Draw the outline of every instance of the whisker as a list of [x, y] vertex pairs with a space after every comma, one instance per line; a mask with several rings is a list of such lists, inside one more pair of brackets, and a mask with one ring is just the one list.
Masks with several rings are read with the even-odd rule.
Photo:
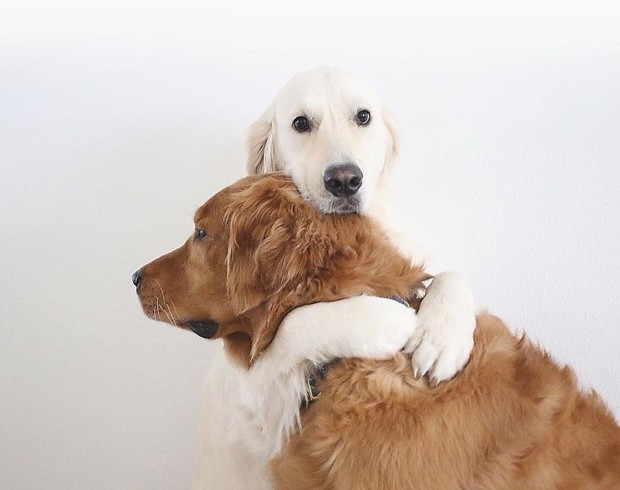
[[163, 313], [165, 314], [169, 321], [169, 322], [174, 324], [174, 322], [170, 315], [166, 309], [162, 309]]
[[178, 327], [177, 323], [175, 319], [169, 304], [167, 303], [166, 302], [167, 313], [170, 320], [172, 324], [176, 327]]
[[173, 316], [169, 306], [166, 303], [165, 308], [166, 309], [162, 308], [163, 313], [164, 312], [168, 319], [171, 324], [175, 326], [178, 326]]
[[157, 320], [159, 321], [161, 320], [161, 316], [160, 311], [161, 313], [161, 307], [159, 303], [159, 299], [160, 298], [156, 297], [156, 312]]
[[162, 299], [166, 298], [165, 297], [165, 294], [163, 288], [161, 286], [160, 282], [156, 279], [154, 279], [154, 281], [157, 285], [160, 290], [160, 291], [162, 295]]
[[174, 310], [176, 318], [180, 320], [181, 319], [177, 309], [176, 306], [173, 301], [170, 301], [169, 305], [170, 304]]

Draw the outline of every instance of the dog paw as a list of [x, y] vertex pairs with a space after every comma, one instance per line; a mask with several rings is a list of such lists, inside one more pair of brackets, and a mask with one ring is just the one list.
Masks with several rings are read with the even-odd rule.
[[473, 335], [476, 324], [473, 299], [467, 285], [459, 275], [447, 273], [436, 278], [420, 308], [418, 316], [418, 330], [416, 335], [409, 340], [404, 351], [412, 353], [412, 365], [416, 379], [428, 375], [432, 385], [453, 378], [466, 364], [473, 348]]
[[412, 366], [414, 371], [414, 375], [418, 378], [428, 375], [430, 381], [433, 386], [443, 381], [453, 378], [466, 365], [473, 347], [473, 339], [465, 337], [448, 339], [440, 337], [436, 338], [427, 331], [426, 334], [412, 354]]

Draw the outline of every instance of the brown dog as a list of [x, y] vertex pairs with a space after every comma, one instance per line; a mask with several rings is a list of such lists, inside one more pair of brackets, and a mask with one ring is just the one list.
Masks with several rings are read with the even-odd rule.
[[[400, 354], [390, 361], [347, 359], [334, 366], [320, 385], [321, 396], [302, 415], [302, 430], [293, 436], [272, 465], [276, 486], [283, 489], [535, 489], [620, 488], [620, 429], [596, 393], [580, 393], [571, 369], [558, 367], [548, 356], [524, 338], [516, 339], [498, 318], [483, 314], [478, 320], [474, 351], [467, 367], [457, 378], [431, 390], [425, 381], [414, 379], [409, 360]], [[270, 344], [284, 315], [297, 306], [364, 294], [410, 296], [428, 276], [401, 257], [371, 220], [361, 216], [321, 215], [303, 200], [286, 176], [277, 174], [245, 178], [220, 192], [196, 212], [196, 234], [181, 247], [145, 266], [133, 277], [146, 315], [190, 329], [205, 337], [223, 338], [229, 353], [248, 367]]]

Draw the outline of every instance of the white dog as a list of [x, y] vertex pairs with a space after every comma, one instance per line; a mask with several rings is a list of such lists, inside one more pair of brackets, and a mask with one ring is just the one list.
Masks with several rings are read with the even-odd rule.
[[[309, 364], [322, 362], [337, 357], [387, 358], [404, 347], [413, 352], [412, 363], [417, 376], [428, 374], [436, 382], [451, 378], [466, 364], [472, 348], [475, 323], [474, 302], [467, 283], [456, 273], [438, 274], [429, 287], [417, 317], [411, 310], [390, 299], [361, 297], [297, 308], [285, 318], [273, 343], [249, 371], [235, 365], [221, 351], [214, 360], [206, 381], [206, 397], [201, 417], [198, 467], [193, 486], [195, 490], [239, 490], [271, 488], [267, 461], [278, 452], [288, 433], [298, 421], [300, 401], [307, 393], [306, 372]], [[361, 80], [336, 69], [315, 69], [298, 75], [281, 91], [262, 117], [251, 126], [247, 169], [250, 174], [279, 170], [289, 173], [304, 196], [325, 213], [369, 213], [382, 223], [387, 223], [386, 188], [389, 171], [397, 155], [398, 139], [394, 126], [375, 93]]]

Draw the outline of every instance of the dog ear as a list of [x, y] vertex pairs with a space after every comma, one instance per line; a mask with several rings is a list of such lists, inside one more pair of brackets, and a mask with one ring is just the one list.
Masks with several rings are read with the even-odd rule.
[[254, 316], [253, 322], [254, 330], [250, 341], [249, 364], [251, 365], [262, 352], [267, 349], [274, 339], [280, 325], [286, 315], [293, 307], [288, 307], [284, 304], [278, 304], [274, 301], [270, 301], [265, 308], [260, 308]]
[[322, 240], [314, 225], [317, 221], [312, 207], [303, 200], [289, 179], [280, 174], [275, 174], [268, 179], [260, 179], [236, 195], [227, 211], [226, 216], [230, 231], [227, 258], [227, 286], [229, 295], [235, 302], [236, 314], [247, 316], [252, 326], [251, 359], [253, 359], [270, 344], [283, 317], [300, 302], [300, 295], [304, 294], [307, 276], [320, 268], [325, 254], [329, 252], [329, 244]]
[[279, 170], [279, 163], [277, 158], [276, 135], [274, 116], [274, 110], [271, 106], [261, 117], [250, 126], [247, 142], [247, 153], [246, 170], [248, 175], [252, 175], [271, 172]]
[[387, 142], [385, 160], [382, 172], [385, 173], [389, 173], [398, 157], [400, 150], [400, 138], [396, 123], [389, 112], [384, 109], [383, 114], [383, 120], [387, 135]]
[[296, 263], [298, 256], [290, 241], [295, 233], [292, 229], [293, 223], [279, 217], [274, 217], [265, 204], [258, 204], [253, 208], [244, 206], [244, 210], [231, 214], [231, 233], [227, 257], [227, 283], [230, 295], [237, 303], [237, 312], [241, 314], [256, 307], [271, 295], [279, 293], [292, 279], [299, 267]]

